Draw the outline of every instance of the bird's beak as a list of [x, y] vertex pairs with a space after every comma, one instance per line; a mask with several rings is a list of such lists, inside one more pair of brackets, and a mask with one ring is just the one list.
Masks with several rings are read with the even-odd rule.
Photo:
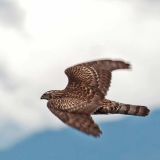
[[40, 99], [45, 99], [45, 94], [43, 94]]

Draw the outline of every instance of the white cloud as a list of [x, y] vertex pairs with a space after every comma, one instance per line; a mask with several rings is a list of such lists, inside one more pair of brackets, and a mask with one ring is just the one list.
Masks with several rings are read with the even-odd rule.
[[[159, 104], [160, 87], [157, 85], [160, 80], [158, 73], [160, 68], [159, 59], [160, 45], [159, 47], [160, 37], [160, 29], [159, 11], [155, 14], [146, 12], [142, 9], [137, 11], [135, 4], [139, 5], [139, 2], [135, 3], [124, 1], [112, 1], [70, 0], [66, 1], [62, 0], [58, 1], [42, 0], [26, 0], [17, 2], [26, 11], [26, 18], [24, 24], [27, 35], [20, 35], [16, 32], [0, 26], [0, 41], [2, 45], [0, 47], [0, 57], [1, 61], [0, 72], [0, 95], [1, 99], [0, 116], [0, 141], [4, 140], [6, 134], [8, 141], [6, 146], [27, 135], [47, 127], [58, 128], [65, 126], [47, 110], [46, 103], [39, 99], [42, 93], [51, 89], [61, 89], [66, 85], [67, 79], [63, 72], [65, 68], [73, 64], [98, 58], [119, 58], [131, 62], [133, 71], [117, 71], [113, 73], [112, 85], [108, 97], [112, 99], [127, 103], [140, 104], [152, 106]], [[5, 147], [4, 143], [0, 143], [1, 148]], [[9, 125], [14, 126], [7, 129]], [[16, 131], [15, 127], [19, 128]]]
[[4, 25], [6, 28], [6, 26], [11, 27], [15, 27], [20, 29], [22, 26], [24, 20], [25, 14], [23, 10], [16, 2], [17, 1], [9, 0], [0, 0], [0, 23]]

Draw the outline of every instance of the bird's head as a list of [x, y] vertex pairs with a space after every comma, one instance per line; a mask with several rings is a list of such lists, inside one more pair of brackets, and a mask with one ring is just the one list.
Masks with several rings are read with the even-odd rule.
[[48, 91], [44, 93], [41, 97], [41, 99], [43, 99], [50, 100], [52, 97], [52, 91]]
[[41, 99], [44, 99], [49, 100], [54, 98], [59, 97], [63, 94], [63, 92], [59, 90], [50, 90], [52, 91], [48, 91], [44, 93], [41, 97]]

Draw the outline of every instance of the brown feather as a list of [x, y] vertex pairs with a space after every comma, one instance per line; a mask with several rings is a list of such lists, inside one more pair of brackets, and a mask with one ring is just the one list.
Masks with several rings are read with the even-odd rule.
[[110, 73], [114, 70], [121, 69], [126, 69], [131, 68], [129, 64], [122, 61], [104, 60], [97, 60], [99, 61], [94, 61], [83, 63], [70, 67], [65, 70], [65, 74], [67, 75], [68, 79], [68, 84], [64, 90], [52, 90], [45, 93], [41, 96], [41, 99], [47, 99], [48, 101], [47, 105], [51, 112], [57, 116], [61, 120], [65, 123], [72, 127], [77, 129], [87, 134], [92, 136], [97, 137], [102, 133], [100, 129], [96, 123], [95, 124], [91, 116], [93, 114], [127, 114], [132, 115], [145, 116], [149, 114], [149, 109], [144, 106], [138, 106], [125, 104], [112, 101], [104, 98], [110, 86], [112, 74]]

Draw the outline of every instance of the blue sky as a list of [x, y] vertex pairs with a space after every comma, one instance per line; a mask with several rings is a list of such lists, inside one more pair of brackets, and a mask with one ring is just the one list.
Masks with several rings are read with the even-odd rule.
[[[158, 72], [160, 65], [159, 61], [160, 57], [160, 29], [160, 1], [138, 0], [58, 0], [0, 0], [0, 89], [0, 94], [1, 98], [0, 103], [0, 150], [7, 153], [9, 149], [14, 150], [15, 145], [25, 142], [34, 135], [49, 131], [56, 131], [55, 134], [60, 132], [61, 129], [66, 129], [68, 128], [47, 110], [46, 102], [39, 99], [44, 92], [51, 89], [63, 89], [67, 83], [67, 78], [64, 73], [65, 68], [77, 63], [100, 58], [121, 59], [130, 62], [132, 66], [132, 70], [126, 71], [117, 71], [113, 73], [112, 85], [107, 96], [110, 99], [126, 103], [146, 105], [153, 111], [160, 109], [159, 105], [160, 85], [159, 87], [160, 76]], [[118, 116], [106, 116], [95, 118], [98, 123], [109, 123], [122, 120], [125, 116], [116, 115]], [[139, 120], [135, 123], [141, 123]]]
[[159, 136], [160, 132], [160, 119], [159, 121], [160, 110], [156, 110], [155, 112], [152, 112], [150, 116], [145, 118], [131, 117], [126, 117], [125, 119], [114, 122], [102, 123], [101, 127], [103, 130], [103, 134], [101, 138], [97, 138], [89, 137], [79, 132], [69, 128], [58, 131], [48, 130], [42, 132], [36, 133], [14, 146], [4, 151], [0, 152], [0, 159], [7, 160], [20, 160], [37, 159], [41, 160], [45, 159], [49, 160], [56, 159], [67, 160], [65, 159], [76, 160], [87, 160], [91, 159], [94, 160], [99, 159], [103, 160], [107, 159], [132, 160], [143, 160], [141, 159], [150, 160], [159, 160], [160, 158], [159, 150], [160, 146]]

